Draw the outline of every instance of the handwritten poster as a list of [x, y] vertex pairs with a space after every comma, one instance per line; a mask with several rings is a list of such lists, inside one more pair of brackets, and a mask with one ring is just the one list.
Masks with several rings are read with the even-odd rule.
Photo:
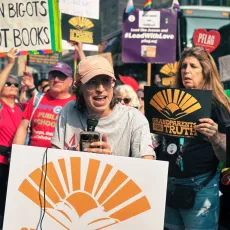
[[59, 7], [61, 12], [67, 14], [71, 15], [78, 16], [95, 19], [99, 19], [99, 0], [59, 0]]
[[0, 52], [8, 52], [10, 48], [14, 47], [18, 49], [18, 51], [33, 50], [48, 50], [52, 49], [51, 38], [51, 32], [49, 12], [49, 1], [47, 0], [38, 1], [28, 0], [21, 0], [17, 1], [7, 0], [1, 0], [0, 3]]

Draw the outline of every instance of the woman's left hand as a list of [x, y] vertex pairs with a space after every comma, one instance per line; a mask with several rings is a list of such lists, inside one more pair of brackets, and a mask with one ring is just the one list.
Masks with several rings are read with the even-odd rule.
[[196, 126], [196, 131], [198, 131], [206, 136], [211, 143], [217, 143], [219, 141], [218, 132], [218, 124], [213, 121], [212, 119], [208, 118], [205, 118], [198, 120], [202, 123]]
[[99, 142], [95, 142], [91, 143], [90, 148], [85, 149], [84, 151], [89, 152], [111, 155], [112, 153], [110, 145], [108, 143], [107, 139], [107, 135], [105, 134], [103, 134], [102, 139], [103, 140]]

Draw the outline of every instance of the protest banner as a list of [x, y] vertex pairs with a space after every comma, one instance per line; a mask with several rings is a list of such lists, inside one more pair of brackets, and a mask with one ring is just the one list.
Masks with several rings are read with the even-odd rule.
[[59, 6], [61, 13], [70, 14], [68, 15], [78, 16], [95, 19], [99, 19], [99, 4], [100, 6], [99, 0], [59, 0]]
[[116, 230], [125, 229], [139, 230], [140, 229], [150, 230], [155, 229], [163, 229], [168, 167], [168, 162], [161, 161], [145, 160], [135, 158], [112, 156], [82, 152], [71, 151], [25, 146], [13, 145], [7, 195], [3, 230], [16, 229], [24, 230], [29, 229], [37, 229], [38, 222], [42, 221], [41, 225], [43, 229], [49, 229], [62, 230], [67, 229], [71, 230], [82, 229], [112, 229]]
[[162, 74], [161, 78], [162, 76], [162, 85], [167, 87], [171, 86], [171, 88], [174, 84], [176, 77], [177, 71], [178, 73], [178, 68], [179, 62], [174, 62], [176, 63], [168, 63], [163, 66], [160, 70], [161, 75]]
[[209, 53], [210, 53], [216, 49], [219, 46], [221, 39], [220, 33], [216, 30], [212, 30], [208, 31], [206, 29], [202, 28], [195, 30], [193, 36], [193, 42], [195, 47], [202, 47]]
[[36, 54], [45, 54], [60, 50], [60, 39], [58, 35], [60, 30], [58, 27], [59, 24], [58, 19], [59, 19], [58, 14], [57, 2], [54, 0], [40, 0], [36, 1], [30, 0], [21, 0], [17, 1], [7, 0], [0, 0], [0, 55], [3, 56], [13, 47], [17, 48], [21, 55]]
[[219, 71], [221, 79], [221, 82], [230, 81], [230, 77], [229, 73], [230, 69], [230, 55], [225, 55], [227, 56], [222, 56], [218, 58], [219, 64]]
[[91, 19], [83, 17], [64, 14], [63, 13], [61, 18], [62, 34], [62, 39], [70, 42], [74, 42], [79, 41], [83, 43], [98, 45], [101, 41], [100, 32], [100, 21], [95, 19]]
[[29, 55], [28, 57], [28, 61], [27, 65], [39, 65], [44, 64], [49, 65], [53, 65], [57, 62], [59, 61], [59, 54], [57, 53], [53, 53], [55, 54], [38, 55]]
[[144, 91], [145, 109], [145, 114], [149, 122], [151, 132], [159, 134], [180, 137], [193, 138], [201, 134], [195, 130], [195, 127], [201, 118], [209, 118], [211, 114], [212, 91], [206, 90], [179, 89], [171, 88], [145, 87]]
[[156, 9], [148, 11], [143, 11], [135, 8], [132, 12], [130, 12], [123, 24], [122, 37], [122, 58], [123, 62], [128, 63], [172, 63], [176, 61], [176, 42], [177, 20], [177, 11], [170, 9]]

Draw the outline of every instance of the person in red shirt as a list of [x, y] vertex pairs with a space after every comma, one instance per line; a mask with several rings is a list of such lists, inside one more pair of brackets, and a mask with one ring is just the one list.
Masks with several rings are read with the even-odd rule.
[[23, 119], [16, 133], [13, 143], [16, 144], [23, 145], [25, 144], [28, 127], [31, 119], [31, 127], [30, 146], [51, 147], [50, 141], [53, 135], [55, 127], [56, 121], [61, 110], [67, 102], [75, 99], [76, 98], [69, 93], [69, 89], [73, 82], [72, 75], [72, 68], [65, 63], [61, 62], [57, 62], [51, 69], [49, 72], [49, 79], [50, 91], [43, 95], [40, 100], [37, 107], [33, 114], [34, 104], [34, 97], [32, 97], [25, 110], [23, 115]]
[[19, 125], [22, 119], [23, 112], [21, 106], [15, 101], [18, 97], [19, 91], [19, 82], [17, 76], [9, 75], [14, 65], [17, 53], [17, 49], [11, 49], [7, 55], [8, 59], [8, 63], [5, 67], [0, 73], [0, 229], [1, 229], [3, 219], [5, 204], [7, 185], [8, 176], [9, 170], [9, 165], [8, 158], [10, 154], [11, 149], [14, 136]]

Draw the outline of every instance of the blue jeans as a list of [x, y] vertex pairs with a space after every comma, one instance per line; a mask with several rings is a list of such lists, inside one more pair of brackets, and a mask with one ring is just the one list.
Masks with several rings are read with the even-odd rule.
[[[165, 214], [165, 227], [174, 230], [218, 230], [219, 208], [219, 177], [220, 175], [218, 171], [213, 179], [203, 188], [198, 192], [197, 192], [195, 200], [194, 207], [190, 209], [184, 210], [186, 209], [175, 209], [167, 206]], [[201, 183], [207, 178], [210, 173], [206, 173], [198, 176], [189, 178], [181, 179], [174, 178], [172, 177], [168, 178], [168, 182], [170, 187], [170, 184], [177, 184], [195, 187]]]

